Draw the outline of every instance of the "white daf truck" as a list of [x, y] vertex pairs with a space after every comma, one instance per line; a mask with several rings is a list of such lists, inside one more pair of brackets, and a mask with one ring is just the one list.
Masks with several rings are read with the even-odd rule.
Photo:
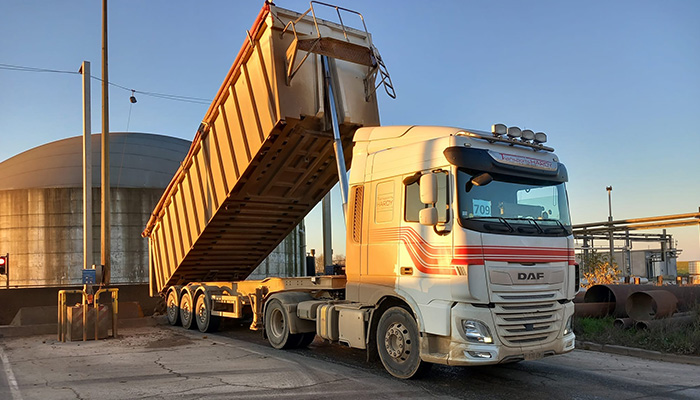
[[[188, 155], [165, 192], [143, 234], [149, 239], [151, 292], [166, 297], [168, 322], [207, 332], [216, 329], [221, 318], [252, 318], [251, 329], [261, 330], [275, 349], [307, 346], [317, 337], [377, 354], [388, 372], [401, 379], [419, 376], [433, 363], [452, 365], [480, 365], [532, 360], [573, 350], [573, 299], [579, 287], [565, 184], [568, 175], [543, 134], [495, 123], [490, 132], [448, 127], [379, 125], [375, 89], [382, 87], [393, 96], [391, 80], [366, 28], [358, 30], [316, 18], [314, 8], [329, 5], [312, 1], [310, 10], [302, 15], [267, 4], [261, 12], [199, 130]], [[346, 275], [243, 280], [339, 179], [346, 199]], [[341, 12], [357, 13], [334, 6], [340, 17]], [[352, 148], [351, 158], [342, 149]], [[344, 169], [350, 165], [349, 182]]]

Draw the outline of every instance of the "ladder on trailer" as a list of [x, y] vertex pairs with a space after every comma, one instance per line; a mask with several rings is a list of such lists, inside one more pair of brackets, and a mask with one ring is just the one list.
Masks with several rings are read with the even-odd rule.
[[[349, 190], [339, 126], [338, 106], [334, 89], [333, 74], [331, 70], [331, 59], [335, 58], [367, 66], [368, 72], [364, 79], [366, 102], [373, 95], [380, 86], [384, 87], [386, 93], [392, 98], [397, 97], [390, 76], [378, 50], [373, 44], [362, 14], [356, 11], [317, 1], [311, 1], [309, 9], [295, 20], [287, 23], [282, 34], [289, 32], [293, 33], [294, 39], [288, 48], [286, 54], [286, 81], [289, 86], [295, 74], [312, 53], [320, 54], [324, 79], [324, 90], [325, 102], [329, 105], [334, 139], [333, 143], [340, 184], [344, 217], [347, 211], [348, 195]], [[338, 22], [343, 31], [344, 40], [323, 36], [314, 5], [329, 7], [336, 11], [338, 18]], [[355, 15], [360, 19], [366, 35], [368, 45], [353, 43], [347, 33], [347, 28], [343, 20], [341, 11]], [[310, 13], [316, 30], [316, 38], [300, 39], [296, 27], [297, 23]], [[300, 50], [306, 53], [298, 62], [297, 60]]]

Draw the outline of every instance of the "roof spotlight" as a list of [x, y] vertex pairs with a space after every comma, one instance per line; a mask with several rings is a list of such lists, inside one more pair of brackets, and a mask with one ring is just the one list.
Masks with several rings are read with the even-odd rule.
[[535, 134], [532, 130], [526, 129], [521, 131], [521, 139], [524, 141], [529, 141], [534, 140], [535, 136]]
[[517, 127], [508, 127], [507, 131], [507, 135], [512, 138], [517, 138], [521, 136], [521, 129]]
[[492, 126], [492, 133], [493, 135], [498, 137], [499, 136], [504, 135], [507, 133], [507, 129], [506, 125], [502, 124], [495, 124], [493, 125]]
[[537, 132], [536, 134], [535, 132], [534, 141], [537, 143], [545, 143], [547, 140], [547, 136], [545, 133], [541, 132]]

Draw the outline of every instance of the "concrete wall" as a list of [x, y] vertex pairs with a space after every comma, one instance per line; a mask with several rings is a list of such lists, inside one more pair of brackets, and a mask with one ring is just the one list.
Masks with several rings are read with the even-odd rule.
[[[50, 306], [56, 307], [54, 312], [57, 312], [57, 294], [59, 290], [66, 289], [82, 289], [82, 286], [59, 286], [48, 288], [31, 288], [0, 290], [0, 325], [8, 325], [13, 319], [20, 308], [27, 307]], [[119, 290], [119, 299], [120, 303], [134, 301], [139, 303], [145, 315], [152, 315], [159, 306], [159, 298], [150, 298], [148, 292], [148, 285], [142, 284], [136, 285], [120, 285], [116, 286]], [[80, 295], [71, 294], [68, 298], [69, 305], [80, 301]], [[109, 300], [106, 294], [99, 299], [103, 302]]]
[[[46, 188], [38, 189], [0, 190], [0, 254], [10, 253], [9, 288], [48, 287], [71, 285], [81, 285], [83, 261], [82, 188]], [[112, 202], [111, 259], [112, 270], [111, 279], [112, 284], [135, 284], [148, 282], [148, 243], [140, 234], [145, 226], [155, 205], [162, 194], [162, 189], [111, 188]], [[266, 259], [253, 273], [249, 279], [263, 279], [268, 276], [294, 276], [303, 275], [303, 257], [305, 253], [303, 231], [298, 226]], [[93, 264], [100, 264], [100, 191], [97, 187], [93, 192]], [[0, 289], [8, 287], [7, 276], [0, 276]]]

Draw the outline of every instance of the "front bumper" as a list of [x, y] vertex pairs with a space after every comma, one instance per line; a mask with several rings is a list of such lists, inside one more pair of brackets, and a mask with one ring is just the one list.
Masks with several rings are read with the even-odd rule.
[[[531, 332], [524, 332], [525, 336], [519, 341], [509, 337], [511, 334], [504, 324], [503, 317], [493, 308], [476, 307], [470, 304], [460, 303], [452, 308], [451, 318], [452, 336], [435, 336], [427, 335], [421, 339], [422, 354], [421, 358], [425, 361], [450, 365], [483, 365], [512, 362], [523, 360], [533, 360], [552, 355], [567, 353], [574, 349], [575, 339], [573, 332], [564, 335], [564, 326], [567, 320], [573, 315], [574, 309], [573, 303], [557, 304], [559, 308], [552, 315], [553, 322], [550, 328], [550, 334], [545, 338], [533, 341]], [[489, 328], [493, 342], [488, 344], [468, 342], [462, 333], [461, 320], [479, 320]], [[507, 314], [514, 316], [517, 321], [519, 315], [515, 314]]]

